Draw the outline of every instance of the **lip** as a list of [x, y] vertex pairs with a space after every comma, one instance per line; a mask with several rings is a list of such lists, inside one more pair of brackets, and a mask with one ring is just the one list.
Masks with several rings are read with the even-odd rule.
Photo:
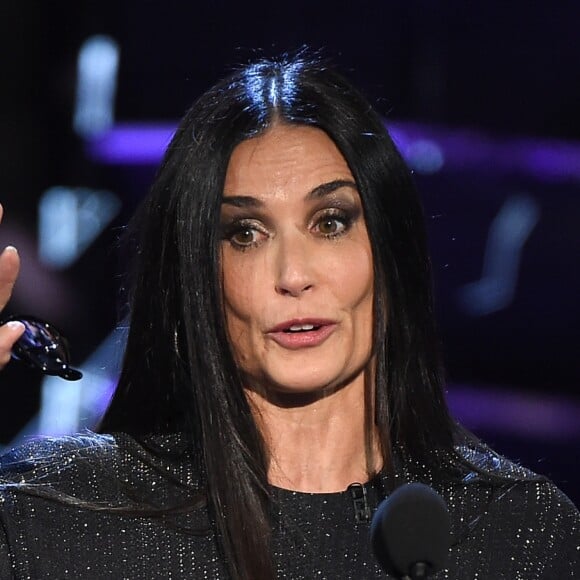
[[[268, 331], [267, 335], [278, 344], [284, 348], [291, 350], [317, 346], [321, 344], [333, 333], [337, 326], [336, 322], [328, 319], [308, 318], [300, 318], [286, 321], [277, 325]], [[285, 330], [294, 325], [304, 325], [309, 324], [318, 327], [316, 330], [292, 333], [285, 332]]]

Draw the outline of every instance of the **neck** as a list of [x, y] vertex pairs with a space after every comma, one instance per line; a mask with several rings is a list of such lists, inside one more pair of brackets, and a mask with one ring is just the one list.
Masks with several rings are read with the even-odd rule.
[[320, 396], [285, 394], [265, 397], [253, 390], [248, 390], [247, 395], [258, 425], [266, 442], [269, 455], [268, 479], [272, 485], [297, 491], [318, 493], [343, 491], [353, 482], [364, 483], [382, 467], [383, 460], [376, 427], [371, 434], [370, 450], [365, 442], [365, 415], [374, 416], [365, 412], [364, 377], [362, 376], [353, 382], [331, 393]]

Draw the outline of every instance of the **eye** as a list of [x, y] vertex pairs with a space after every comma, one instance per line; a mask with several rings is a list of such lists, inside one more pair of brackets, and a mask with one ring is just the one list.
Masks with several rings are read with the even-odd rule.
[[327, 212], [316, 221], [314, 229], [323, 236], [331, 238], [340, 236], [348, 230], [352, 222], [352, 218], [343, 212], [342, 211], [332, 210], [333, 211]]
[[253, 222], [248, 223], [244, 221], [238, 221], [223, 227], [223, 239], [227, 241], [236, 249], [245, 250], [258, 245], [268, 234], [266, 231]]
[[249, 246], [257, 241], [257, 231], [249, 227], [244, 227], [238, 231], [234, 233], [230, 237], [230, 241], [237, 245], [242, 246]]
[[343, 222], [337, 218], [325, 218], [318, 223], [318, 230], [321, 234], [326, 235], [332, 235], [337, 233], [341, 231], [345, 226]]

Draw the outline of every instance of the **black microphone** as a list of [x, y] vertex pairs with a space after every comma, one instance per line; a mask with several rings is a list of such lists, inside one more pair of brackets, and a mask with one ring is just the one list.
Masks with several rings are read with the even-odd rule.
[[379, 505], [373, 517], [371, 525], [371, 540], [374, 553], [384, 571], [400, 579], [407, 580], [418, 580], [427, 578], [444, 567], [451, 542], [449, 513], [444, 500], [429, 486], [418, 483], [410, 483], [400, 487]]

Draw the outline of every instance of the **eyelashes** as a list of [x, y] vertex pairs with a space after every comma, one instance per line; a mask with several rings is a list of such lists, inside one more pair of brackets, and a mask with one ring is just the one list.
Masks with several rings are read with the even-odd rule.
[[238, 219], [222, 226], [222, 240], [227, 241], [235, 248], [241, 250], [245, 250], [258, 245], [262, 239], [268, 238], [269, 234], [265, 228], [254, 220], [244, 219]]
[[[230, 243], [233, 248], [241, 251], [245, 251], [258, 246], [272, 235], [266, 226], [259, 220], [248, 218], [234, 218], [230, 221], [221, 225], [221, 239]], [[360, 215], [360, 211], [354, 209], [349, 211], [337, 208], [329, 208], [315, 214], [309, 226], [310, 231], [320, 238], [334, 240], [346, 234]]]
[[314, 229], [322, 236], [326, 238], [335, 238], [345, 234], [351, 227], [354, 221], [354, 216], [343, 210], [333, 208], [324, 211], [322, 215], [318, 216], [315, 222]]

